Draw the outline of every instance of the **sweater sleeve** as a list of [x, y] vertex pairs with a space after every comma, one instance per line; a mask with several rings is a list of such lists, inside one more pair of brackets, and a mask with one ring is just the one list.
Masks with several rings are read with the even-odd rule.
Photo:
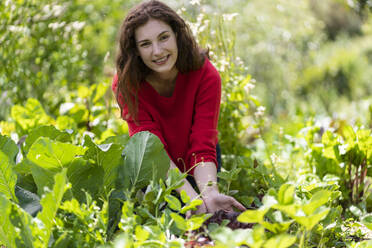
[[194, 168], [189, 173], [193, 175], [195, 165], [201, 162], [214, 162], [217, 167], [216, 148], [218, 137], [218, 133], [217, 129], [221, 95], [221, 79], [219, 74], [212, 64], [207, 59], [202, 77], [201, 77], [198, 89], [196, 95], [193, 120], [189, 142], [189, 147], [187, 156], [187, 160], [190, 168]]
[[[129, 113], [127, 104], [124, 103], [124, 99], [121, 93], [119, 91], [119, 95], [117, 99], [122, 111], [120, 116], [127, 122], [129, 130], [129, 135], [132, 136], [137, 133], [143, 131], [148, 131], [154, 134], [160, 139], [163, 144], [165, 149], [167, 150], [167, 146], [160, 129], [157, 124], [151, 116], [144, 107], [142, 102], [140, 100], [139, 103], [137, 117], [136, 121], [131, 117]], [[115, 75], [112, 82], [112, 91], [116, 94], [117, 89], [118, 79], [117, 75]]]

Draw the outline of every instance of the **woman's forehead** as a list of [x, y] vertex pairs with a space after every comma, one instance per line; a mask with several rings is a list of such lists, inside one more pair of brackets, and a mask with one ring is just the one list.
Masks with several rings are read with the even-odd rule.
[[155, 38], [160, 34], [166, 31], [173, 32], [171, 27], [166, 23], [160, 20], [154, 19], [149, 19], [149, 21], [139, 27], [135, 30], [135, 38], [137, 42], [147, 39], [151, 39]]

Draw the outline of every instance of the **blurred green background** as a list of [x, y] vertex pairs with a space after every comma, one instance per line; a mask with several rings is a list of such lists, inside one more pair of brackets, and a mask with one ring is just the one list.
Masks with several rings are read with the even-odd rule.
[[[371, 14], [372, 2], [364, 0], [268, 0], [194, 1], [164, 1], [179, 12], [190, 24], [201, 45], [211, 49], [213, 62], [218, 64], [218, 68], [226, 81], [249, 77], [249, 84], [237, 86], [258, 101], [267, 117], [267, 122], [284, 126], [311, 116], [325, 116], [371, 127], [372, 97], [372, 21]], [[108, 89], [115, 70], [115, 59], [118, 31], [122, 21], [129, 9], [140, 1], [128, 0], [59, 0], [5, 0], [0, 3], [0, 117], [3, 133], [6, 128], [4, 123], [11, 117], [11, 107], [15, 105], [25, 105], [28, 98], [37, 98], [46, 113], [54, 118], [64, 115], [78, 123], [83, 120], [88, 121], [87, 129], [102, 121], [106, 121], [101, 131], [107, 128], [112, 108], [117, 109], [113, 104], [111, 92], [107, 91], [94, 101], [85, 100], [100, 85]], [[242, 112], [237, 117], [242, 124], [236, 132], [244, 131], [247, 140], [251, 134], [247, 128], [254, 112]], [[224, 92], [228, 96], [234, 89], [229, 84], [224, 85]], [[98, 109], [105, 118], [90, 119]], [[226, 112], [221, 115], [225, 119], [234, 112]]]

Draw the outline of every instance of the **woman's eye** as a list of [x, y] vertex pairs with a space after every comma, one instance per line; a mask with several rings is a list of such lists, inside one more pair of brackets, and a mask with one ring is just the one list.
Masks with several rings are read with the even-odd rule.
[[145, 43], [141, 43], [140, 46], [140, 47], [144, 47], [144, 48], [149, 46], [151, 44], [148, 42], [143, 42]]
[[160, 40], [164, 41], [168, 39], [169, 37], [169, 35], [163, 35], [165, 36], [161, 36], [160, 39]]

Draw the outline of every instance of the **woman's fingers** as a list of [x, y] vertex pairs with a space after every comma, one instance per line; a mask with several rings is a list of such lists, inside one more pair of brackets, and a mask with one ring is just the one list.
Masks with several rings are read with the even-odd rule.
[[247, 209], [240, 203], [236, 200], [237, 199], [232, 198], [232, 206], [233, 206], [241, 211], [246, 211]]

